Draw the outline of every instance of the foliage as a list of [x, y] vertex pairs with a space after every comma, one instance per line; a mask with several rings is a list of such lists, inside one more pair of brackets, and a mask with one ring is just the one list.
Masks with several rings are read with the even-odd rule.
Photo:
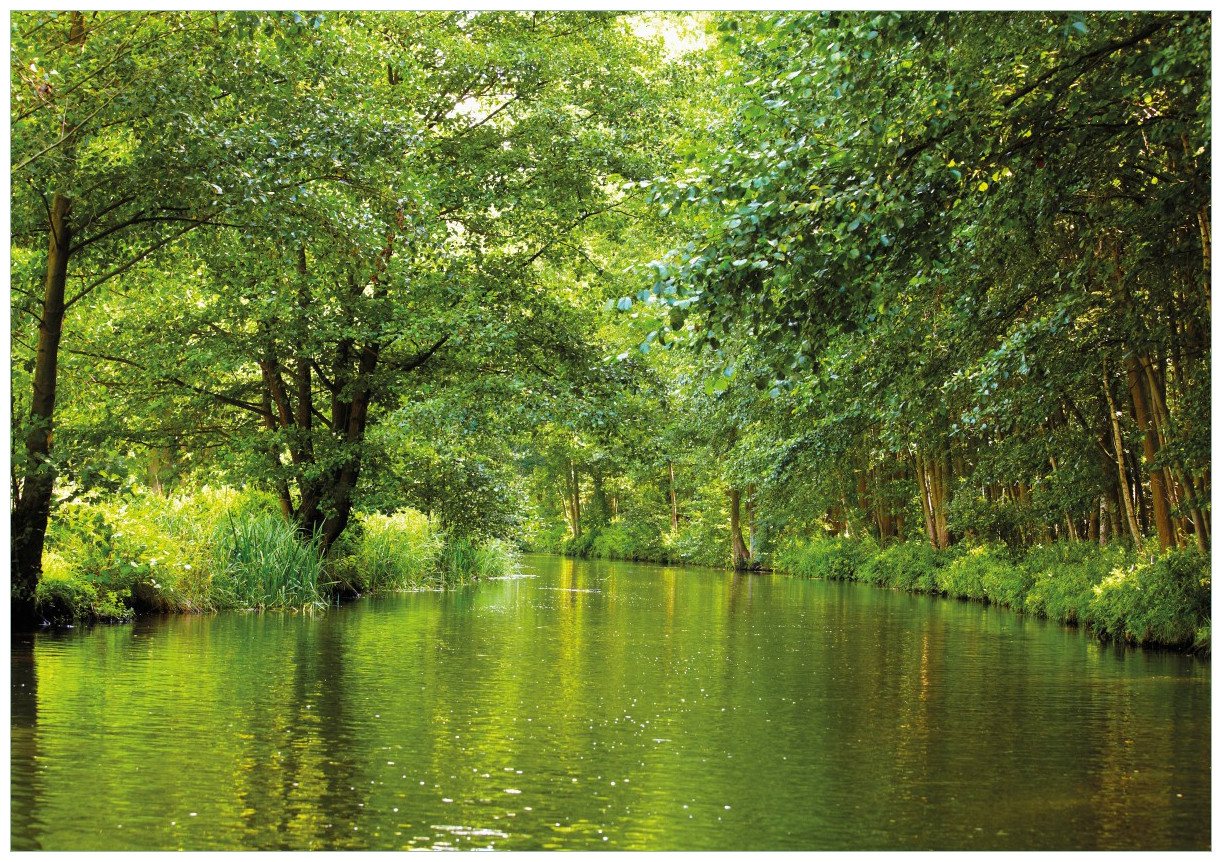
[[144, 610], [316, 604], [338, 594], [461, 582], [511, 571], [514, 544], [582, 556], [786, 569], [993, 602], [1099, 626], [1118, 639], [1181, 639], [1197, 608], [1187, 547], [1207, 554], [1210, 531], [1210, 16], [1197, 12], [703, 12], [680, 41], [678, 17], [591, 12], [40, 12], [15, 13], [11, 38], [14, 597], [66, 618]]
[[777, 569], [799, 576], [831, 580], [856, 580], [875, 547], [867, 543], [844, 538], [832, 537], [793, 545], [781, 551], [777, 556]]
[[497, 539], [476, 540], [466, 536], [447, 538], [442, 545], [434, 571], [426, 583], [436, 586], [451, 586], [493, 577], [500, 577], [510, 574], [515, 570], [516, 552], [508, 542]]
[[1193, 550], [1181, 550], [1162, 555], [1135, 554], [1117, 546], [1105, 547], [1083, 543], [1063, 543], [1035, 548], [1016, 557], [1003, 547], [984, 545], [938, 552], [923, 544], [903, 543], [880, 550], [874, 542], [831, 538], [790, 545], [777, 556], [777, 569], [799, 576], [830, 580], [853, 580], [915, 592], [938, 593], [957, 598], [995, 604], [1066, 623], [1088, 626], [1101, 638], [1137, 643], [1209, 651], [1210, 589], [1209, 559]]
[[936, 578], [938, 568], [947, 561], [925, 542], [900, 542], [881, 549], [871, 556], [861, 565], [859, 579], [865, 582], [880, 586], [888, 586], [903, 590], [918, 592], [933, 592], [938, 589]]
[[1210, 576], [1208, 559], [1193, 550], [1180, 550], [1151, 560], [1144, 557], [1132, 566], [1116, 568], [1093, 588], [1094, 596], [1089, 607], [1089, 620], [1100, 634], [1137, 643], [1192, 645], [1198, 638], [1202, 623], [1209, 619]]

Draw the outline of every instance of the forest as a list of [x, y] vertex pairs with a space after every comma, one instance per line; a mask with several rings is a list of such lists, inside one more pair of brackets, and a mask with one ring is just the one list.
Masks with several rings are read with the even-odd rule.
[[1211, 419], [1210, 14], [1202, 12], [771, 12], [765, 13], [40, 11], [11, 14], [11, 596], [14, 627], [128, 620], [137, 615], [250, 609], [318, 612], [354, 596], [469, 584], [510, 574], [525, 553], [694, 565], [870, 584], [998, 605], [1122, 642], [1210, 650]]

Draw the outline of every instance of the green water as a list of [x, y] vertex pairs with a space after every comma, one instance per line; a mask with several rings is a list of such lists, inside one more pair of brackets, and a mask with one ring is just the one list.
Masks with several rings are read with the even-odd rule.
[[620, 849], [1203, 848], [1209, 846], [1210, 664], [1170, 653], [1109, 648], [1074, 630], [977, 605], [900, 594], [866, 586], [642, 565], [527, 557], [520, 577], [447, 593], [419, 593], [362, 601], [314, 618], [270, 614], [167, 618], [14, 640], [12, 659], [11, 835], [13, 849], [598, 848]]

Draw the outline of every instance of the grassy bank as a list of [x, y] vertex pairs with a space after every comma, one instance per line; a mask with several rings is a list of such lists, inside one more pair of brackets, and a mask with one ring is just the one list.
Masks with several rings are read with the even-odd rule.
[[318, 609], [343, 596], [452, 585], [512, 571], [515, 561], [514, 552], [506, 543], [447, 536], [433, 521], [416, 511], [358, 515], [332, 552], [324, 557], [318, 540], [305, 537], [280, 514], [273, 498], [256, 492], [206, 488], [193, 494], [170, 497], [136, 495], [118, 501], [66, 503], [58, 508], [51, 521], [36, 602], [42, 618], [55, 623], [127, 619], [140, 612], [203, 612], [224, 609]]
[[1085, 542], [1061, 543], [1020, 551], [992, 545], [962, 546], [939, 552], [922, 543], [908, 542], [881, 548], [872, 542], [834, 538], [795, 543], [777, 555], [774, 561], [777, 570], [796, 575], [833, 580], [853, 580], [893, 588], [994, 604], [1061, 622], [1087, 626], [1100, 637], [1138, 644], [1210, 651], [1210, 565], [1208, 557], [1193, 550], [1178, 550], [1160, 556], [1146, 549], [1139, 553], [1116, 545], [1102, 547]]

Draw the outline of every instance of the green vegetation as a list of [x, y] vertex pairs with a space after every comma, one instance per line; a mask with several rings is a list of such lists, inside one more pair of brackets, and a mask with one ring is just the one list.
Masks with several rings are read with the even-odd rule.
[[1036, 547], [1021, 553], [996, 545], [963, 545], [943, 552], [910, 543], [880, 549], [873, 541], [826, 538], [790, 546], [776, 556], [779, 570], [806, 577], [858, 581], [914, 592], [937, 593], [947, 597], [993, 604], [1060, 622], [1088, 626], [1101, 637], [1133, 643], [1189, 647], [1209, 652], [1210, 579], [1208, 559], [1193, 549], [1178, 550], [1160, 557], [1149, 552], [1135, 553], [1115, 545], [1103, 548], [1083, 543]]
[[767, 13], [449, 12], [37, 12], [12, 16], [12, 564], [14, 618], [27, 626], [47, 616], [121, 618], [133, 611], [312, 606], [362, 592], [455, 584], [511, 570], [514, 547], [604, 558], [804, 571], [1005, 604], [1137, 642], [1207, 643], [1211, 473], [1210, 16], [1200, 12]]
[[124, 496], [121, 501], [91, 502], [78, 501], [61, 506], [53, 520], [37, 595], [37, 610], [44, 619], [62, 623], [95, 620], [124, 620], [139, 612], [199, 612], [226, 609], [316, 610], [347, 594], [373, 594], [448, 585], [508, 574], [516, 569], [516, 552], [498, 540], [448, 539], [434, 521], [411, 509], [387, 515], [373, 513], [360, 516], [360, 528], [348, 535], [343, 549], [325, 558], [318, 535], [307, 538], [278, 511], [273, 496], [257, 492], [205, 488], [187, 496], [163, 497], [147, 493]]

